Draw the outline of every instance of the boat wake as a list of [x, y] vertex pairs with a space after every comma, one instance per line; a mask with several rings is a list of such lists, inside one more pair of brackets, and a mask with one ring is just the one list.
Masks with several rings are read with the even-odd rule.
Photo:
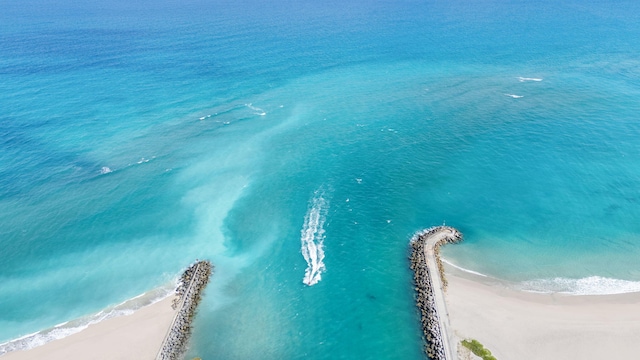
[[323, 260], [325, 256], [324, 251], [324, 228], [328, 207], [328, 201], [324, 199], [321, 191], [316, 191], [313, 198], [310, 202], [309, 210], [306, 213], [303, 227], [301, 231], [301, 252], [307, 264], [303, 281], [306, 285], [311, 286], [317, 283], [321, 280], [321, 275], [326, 269]]

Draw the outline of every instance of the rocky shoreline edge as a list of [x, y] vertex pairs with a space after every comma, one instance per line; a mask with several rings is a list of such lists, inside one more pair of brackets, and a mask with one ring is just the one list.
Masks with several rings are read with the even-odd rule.
[[[461, 242], [462, 234], [454, 228], [445, 226], [437, 226], [418, 232], [411, 240], [410, 266], [414, 273], [414, 280], [416, 295], [416, 304], [421, 314], [421, 321], [424, 335], [426, 340], [425, 351], [431, 360], [451, 360], [452, 353], [446, 349], [448, 342], [438, 309], [435, 292], [440, 292], [439, 296], [443, 299], [443, 293], [446, 287], [446, 281], [442, 264], [439, 254], [439, 247], [444, 244]], [[433, 247], [438, 274], [431, 273], [427, 261], [427, 253], [429, 245]], [[441, 287], [434, 289], [432, 277], [439, 276]], [[444, 316], [448, 316], [445, 312]]]
[[186, 269], [181, 276], [179, 284], [176, 290], [177, 297], [174, 300], [172, 306], [178, 310], [176, 315], [169, 329], [155, 360], [174, 360], [181, 359], [186, 351], [187, 344], [191, 333], [191, 324], [193, 320], [204, 289], [208, 283], [213, 270], [213, 265], [207, 260], [197, 261]]

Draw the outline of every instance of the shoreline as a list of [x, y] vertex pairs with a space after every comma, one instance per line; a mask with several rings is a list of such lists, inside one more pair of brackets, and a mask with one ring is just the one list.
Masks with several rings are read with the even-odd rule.
[[79, 333], [91, 327], [99, 324], [107, 320], [124, 316], [129, 316], [142, 309], [174, 296], [178, 279], [175, 280], [123, 301], [115, 305], [108, 306], [96, 312], [76, 318], [64, 321], [52, 327], [42, 329], [31, 333], [7, 340], [0, 344], [0, 358], [3, 358], [9, 354], [22, 351], [28, 351]]
[[[537, 278], [530, 280], [515, 281], [503, 279], [464, 268], [445, 258], [441, 258], [443, 264], [446, 264], [447, 272], [453, 272], [457, 274], [461, 277], [493, 284], [499, 284], [503, 286], [517, 291], [521, 291], [529, 293], [552, 294], [560, 294], [572, 296], [601, 296], [640, 293], [640, 281], [626, 280], [595, 275], [585, 277], [576, 279], [572, 278], [558, 277], [549, 279], [541, 278]], [[589, 284], [588, 281], [600, 283], [594, 284]]]
[[459, 339], [477, 339], [499, 359], [573, 359], [636, 358], [640, 353], [640, 344], [636, 342], [640, 334], [640, 292], [600, 295], [578, 295], [562, 293], [541, 293], [515, 289], [498, 279], [471, 274], [445, 263], [445, 270], [450, 283], [445, 295], [450, 318], [451, 328]]
[[[157, 288], [86, 317], [69, 321], [58, 326], [14, 339], [2, 344], [7, 345], [0, 356], [1, 360], [23, 360], [45, 358], [49, 360], [120, 359], [176, 359], [181, 357], [185, 351], [191, 330], [191, 323], [194, 317], [204, 289], [209, 281], [213, 266], [208, 260], [194, 262], [183, 272], [175, 290], [168, 291], [166, 287]], [[71, 323], [75, 325], [67, 330], [76, 332], [24, 349], [18, 347], [32, 345], [60, 329], [62, 325]], [[10, 345], [19, 342], [14, 346]], [[27, 341], [19, 344], [23, 340]]]
[[25, 350], [10, 351], [0, 356], [1, 360], [26, 360], [31, 359], [68, 360], [94, 359], [98, 360], [121, 359], [151, 359], [155, 357], [162, 344], [165, 334], [177, 312], [171, 306], [174, 296], [170, 295], [161, 300], [134, 310], [133, 313], [109, 318], [93, 324], [78, 332], [62, 338], [53, 340], [40, 346]]

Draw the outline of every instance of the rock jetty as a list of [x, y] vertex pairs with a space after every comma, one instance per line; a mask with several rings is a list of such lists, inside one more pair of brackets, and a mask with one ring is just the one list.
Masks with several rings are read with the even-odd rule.
[[447, 332], [448, 316], [444, 299], [444, 289], [446, 285], [442, 264], [439, 254], [439, 248], [442, 244], [451, 243], [456, 243], [462, 240], [462, 234], [454, 228], [445, 226], [438, 226], [421, 231], [414, 236], [411, 241], [411, 253], [410, 258], [411, 268], [414, 272], [414, 277], [417, 307], [421, 313], [421, 321], [424, 335], [426, 340], [425, 351], [431, 360], [453, 360], [456, 354], [449, 345], [449, 338]]
[[186, 269], [183, 273], [176, 291], [177, 296], [172, 304], [173, 308], [178, 310], [159, 351], [156, 360], [174, 360], [181, 359], [185, 352], [188, 340], [191, 333], [191, 324], [194, 317], [204, 289], [208, 283], [214, 266], [208, 261], [204, 260], [202, 261], [197, 261]]

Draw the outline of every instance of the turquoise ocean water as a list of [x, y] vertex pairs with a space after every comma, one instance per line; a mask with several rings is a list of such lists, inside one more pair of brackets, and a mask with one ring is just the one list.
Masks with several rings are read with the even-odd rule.
[[355, 1], [68, 1], [9, 1], [0, 3], [0, 354], [59, 338], [109, 316], [127, 313], [164, 295], [183, 268], [196, 258], [210, 258], [217, 268], [197, 318], [189, 356], [224, 359], [422, 359], [422, 341], [407, 260], [409, 238], [420, 229], [445, 222], [465, 233], [465, 243], [444, 249], [446, 260], [460, 267], [508, 281], [518, 289], [593, 294], [640, 291], [640, 5], [633, 1]]

